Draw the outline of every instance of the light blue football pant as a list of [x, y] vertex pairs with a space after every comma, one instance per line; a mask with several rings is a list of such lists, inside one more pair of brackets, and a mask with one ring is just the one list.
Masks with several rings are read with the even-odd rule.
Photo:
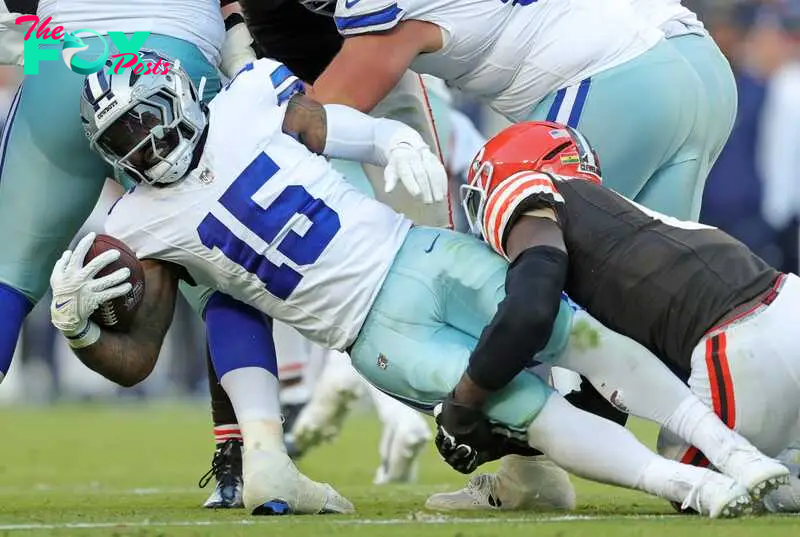
[[[467, 367], [470, 355], [481, 333], [495, 315], [499, 302], [504, 298], [507, 262], [474, 237], [447, 230], [415, 226], [409, 232], [350, 352], [354, 366], [367, 380], [386, 393], [422, 411], [429, 412], [452, 391]], [[506, 387], [494, 394], [485, 407], [489, 419], [523, 432], [538, 414], [553, 390], [538, 375], [525, 371], [515, 377]], [[549, 362], [562, 354], [570, 336], [573, 310], [563, 298], [547, 347], [534, 358], [541, 362]]]
[[686, 36], [662, 41], [650, 50], [635, 59], [601, 73], [574, 86], [554, 92], [535, 107], [529, 119], [557, 121], [579, 129], [597, 150], [606, 186], [650, 208], [681, 219], [696, 220], [699, 216], [703, 187], [711, 164], [718, 154], [731, 124], [731, 114], [735, 112], [735, 88], [725, 74], [731, 70], [711, 40], [697, 36]]
[[[4, 246], [0, 251], [0, 283], [17, 290], [35, 303], [43, 296], [47, 289], [52, 266], [69, 244], [96, 204], [106, 178], [114, 173], [104, 160], [91, 150], [81, 124], [79, 102], [84, 76], [72, 72], [60, 61], [45, 61], [39, 63], [39, 74], [27, 76], [13, 103], [2, 139], [2, 159], [0, 163], [0, 226], [6, 238]], [[197, 85], [203, 75], [207, 78], [204, 97], [209, 100], [220, 90], [218, 71], [193, 44], [175, 38], [151, 34], [143, 46], [180, 59], [183, 66]], [[83, 38], [89, 49], [81, 55], [89, 60], [93, 51], [98, 57], [103, 46], [98, 38]]]

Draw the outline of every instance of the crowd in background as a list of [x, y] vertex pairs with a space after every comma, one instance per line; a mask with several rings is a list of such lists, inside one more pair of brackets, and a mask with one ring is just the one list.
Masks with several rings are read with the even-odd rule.
[[[800, 0], [684, 0], [684, 4], [696, 11], [731, 63], [736, 77], [739, 94], [738, 118], [729, 141], [706, 183], [701, 221], [721, 228], [744, 242], [758, 254], [781, 270], [797, 273], [800, 268], [798, 226], [800, 219]], [[137, 397], [160, 394], [181, 395], [206, 393], [203, 327], [187, 304], [180, 303], [160, 364], [151, 379], [135, 390], [121, 390], [86, 369], [74, 358], [49, 324], [49, 296], [29, 316], [12, 372], [0, 388], [0, 401], [51, 402], [58, 400], [116, 395], [121, 392]], [[505, 122], [483, 106], [456, 94], [453, 101], [475, 124], [488, 137], [504, 126]], [[4, 118], [20, 79], [20, 70], [0, 67], [0, 122]], [[84, 229], [100, 230], [106, 209], [119, 191], [110, 183], [96, 211]]]

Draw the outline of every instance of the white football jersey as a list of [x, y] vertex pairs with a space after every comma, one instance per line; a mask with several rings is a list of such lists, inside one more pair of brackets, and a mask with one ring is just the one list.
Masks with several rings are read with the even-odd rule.
[[184, 267], [196, 283], [217, 289], [293, 327], [320, 346], [343, 350], [353, 343], [411, 224], [408, 219], [356, 190], [320, 156], [314, 154], [294, 138], [281, 131], [287, 100], [304, 86], [287, 68], [276, 61], [261, 59], [242, 71], [210, 104], [210, 122], [205, 149], [198, 167], [184, 180], [163, 188], [140, 185], [122, 197], [109, 214], [105, 230], [129, 245], [140, 258], [160, 259]]
[[41, 21], [48, 17], [52, 17], [50, 28], [60, 24], [68, 33], [80, 29], [91, 29], [101, 34], [111, 31], [122, 31], [129, 33], [144, 31], [182, 39], [197, 46], [214, 66], [218, 66], [220, 59], [220, 50], [225, 37], [225, 30], [218, 0], [102, 0], [40, 0], [37, 13]]
[[412, 64], [413, 70], [443, 78], [447, 83], [484, 100], [512, 121], [526, 120], [536, 105], [553, 91], [578, 83], [598, 73], [631, 60], [653, 47], [664, 36], [660, 30], [644, 23], [633, 11], [628, 0], [337, 0], [335, 21], [341, 34], [346, 36], [385, 31], [408, 19], [427, 21], [441, 27], [444, 46], [438, 52], [418, 56]]
[[704, 25], [700, 22], [696, 14], [681, 4], [681, 0], [631, 0], [631, 4], [634, 10], [647, 24], [658, 27], [669, 37], [673, 37], [691, 33], [703, 35], [707, 35]]

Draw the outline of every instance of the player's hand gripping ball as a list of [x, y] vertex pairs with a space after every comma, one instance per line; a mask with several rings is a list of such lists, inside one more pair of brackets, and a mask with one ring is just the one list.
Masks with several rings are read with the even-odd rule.
[[134, 253], [120, 241], [108, 236], [89, 233], [78, 242], [74, 249], [65, 251], [55, 264], [50, 279], [53, 295], [51, 306], [51, 323], [69, 338], [84, 333], [91, 318], [96, 324], [108, 329], [120, 331], [128, 330], [144, 295], [144, 270]]
[[84, 266], [88, 265], [92, 260], [111, 250], [119, 251], [119, 258], [109, 263], [96, 274], [94, 279], [99, 279], [112, 274], [122, 268], [127, 268], [131, 274], [126, 281], [131, 285], [130, 291], [121, 296], [102, 302], [89, 318], [100, 326], [106, 329], [122, 332], [128, 331], [131, 326], [144, 295], [145, 285], [144, 271], [141, 263], [134, 252], [125, 244], [121, 241], [108, 235], [101, 234], [96, 236], [84, 259]]

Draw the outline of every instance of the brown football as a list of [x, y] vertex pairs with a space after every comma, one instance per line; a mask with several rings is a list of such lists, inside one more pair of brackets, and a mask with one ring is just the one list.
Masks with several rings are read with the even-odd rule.
[[123, 267], [129, 268], [131, 274], [128, 280], [133, 286], [131, 291], [124, 296], [102, 303], [91, 316], [91, 320], [106, 329], [121, 332], [127, 332], [130, 328], [143, 298], [145, 289], [145, 282], [144, 271], [141, 263], [134, 252], [120, 240], [108, 235], [98, 234], [84, 259], [84, 266], [94, 258], [106, 251], [115, 249], [120, 251], [120, 258], [107, 266], [94, 277], [99, 278], [110, 274]]

